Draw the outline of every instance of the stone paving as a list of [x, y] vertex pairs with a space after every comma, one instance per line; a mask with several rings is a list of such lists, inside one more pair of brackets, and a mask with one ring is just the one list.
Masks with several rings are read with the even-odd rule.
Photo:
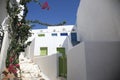
[[[19, 58], [20, 63], [19, 61], [20, 64], [21, 72], [22, 80], [49, 80], [40, 70], [39, 66], [31, 61], [31, 60], [26, 58], [21, 54]], [[17, 75], [20, 76], [20, 75], [21, 74]], [[19, 72], [18, 71], [18, 73], [19, 73]]]
[[[22, 53], [19, 57], [19, 61], [21, 72], [21, 76], [22, 80], [45, 80], [49, 80], [45, 74], [43, 74], [38, 65], [32, 62], [33, 61], [29, 59], [24, 57]], [[20, 78], [20, 74], [19, 69], [17, 73], [18, 73], [18, 78], [15, 78], [13, 74], [8, 73], [8, 75], [7, 76], [3, 75], [0, 76], [2, 76], [2, 80], [21, 80]], [[9, 72], [7, 71], [9, 70], [5, 69], [6, 72]]]

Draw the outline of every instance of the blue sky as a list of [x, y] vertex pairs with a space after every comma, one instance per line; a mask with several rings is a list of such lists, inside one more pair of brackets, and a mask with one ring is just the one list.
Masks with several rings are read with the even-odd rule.
[[[33, 2], [31, 2], [28, 4], [28, 8], [29, 12], [28, 11], [27, 19], [32, 20], [40, 20], [40, 21], [48, 23], [53, 24], [59, 23], [63, 21], [65, 21], [68, 23], [65, 25], [74, 25], [76, 22], [76, 17], [77, 9], [79, 5], [80, 0], [40, 0], [40, 2], [45, 3], [43, 2], [47, 1], [50, 7], [50, 10], [45, 10], [41, 9], [41, 7], [37, 4]], [[44, 28], [46, 28], [46, 26], [37, 25], [33, 27], [33, 29]]]

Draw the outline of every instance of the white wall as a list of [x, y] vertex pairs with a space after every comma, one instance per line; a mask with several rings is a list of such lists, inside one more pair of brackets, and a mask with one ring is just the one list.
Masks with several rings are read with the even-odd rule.
[[[57, 47], [65, 47], [66, 51], [66, 52], [73, 47], [71, 43], [71, 32], [76, 32], [77, 31], [75, 26], [71, 25], [66, 25], [68, 26], [56, 26], [48, 27], [48, 29], [44, 29], [32, 30], [32, 31], [34, 34], [32, 37], [34, 36], [35, 38], [35, 45], [34, 52], [35, 50], [34, 55], [35, 56], [41, 55], [40, 54], [40, 47], [48, 47], [48, 55], [53, 55], [51, 54], [57, 53]], [[61, 36], [60, 33], [68, 33], [68, 36]], [[38, 34], [45, 34], [45, 36], [43, 37], [39, 37]], [[57, 36], [52, 36], [51, 34], [53, 33], [57, 33]], [[72, 31], [73, 28], [75, 31]]]
[[[7, 54], [7, 50], [9, 46], [9, 41], [10, 41], [8, 37], [8, 32], [5, 32], [2, 45], [0, 56], [0, 73], [2, 73], [2, 72], [5, 68], [6, 67], [5, 64]], [[1, 77], [1, 76], [0, 75], [0, 77]]]
[[[40, 55], [40, 47], [48, 47], [48, 55], [51, 55], [55, 53], [57, 53], [57, 47], [65, 47], [66, 48], [66, 52], [68, 50], [68, 40], [67, 40], [68, 38], [66, 38], [66, 36], [59, 36], [59, 35], [58, 36], [51, 36], [51, 34], [49, 33], [44, 36], [47, 36], [47, 37], [37, 37], [37, 38], [35, 38], [35, 51], [34, 54], [35, 56]], [[65, 40], [66, 40], [66, 41]], [[65, 42], [64, 42], [65, 41]]]
[[[8, 37], [8, 33], [6, 32], [5, 32], [3, 40], [3, 44], [1, 45], [4, 45], [0, 47], [2, 47], [0, 53], [0, 74], [1, 74], [4, 69], [5, 67], [5, 63], [7, 51], [9, 41]], [[0, 3], [0, 11], [1, 9], [0, 14], [0, 25], [2, 25], [3, 22], [5, 17], [7, 17], [6, 6], [6, 0], [1, 0]], [[3, 77], [0, 75], [0, 79]], [[2, 26], [0, 26], [0, 27], [1, 27]]]
[[83, 41], [120, 41], [120, 0], [81, 0], [78, 10], [77, 17], [77, 26], [79, 30], [80, 36], [81, 37]]
[[[120, 0], [81, 0], [78, 10], [77, 17], [77, 22], [76, 22], [80, 37], [84, 43], [85, 44], [81, 43], [80, 44], [74, 47], [67, 53], [68, 69], [68, 80], [120, 80], [120, 75], [119, 77], [120, 71], [120, 57], [119, 59], [120, 53], [119, 55], [120, 51]], [[85, 64], [83, 64], [82, 60], [83, 61], [85, 61]], [[84, 71], [81, 71], [82, 67]], [[84, 54], [84, 56], [80, 55], [83, 54]], [[81, 65], [82, 63], [83, 65]], [[83, 46], [85, 47], [82, 47]]]
[[58, 76], [58, 58], [59, 54], [53, 54], [53, 55], [41, 57], [41, 56], [34, 57], [34, 61], [33, 59], [34, 63], [37, 63], [39, 66], [41, 71], [51, 80], [57, 80]]
[[119, 58], [120, 54], [120, 42], [86, 42], [85, 44], [85, 48], [86, 64], [87, 76], [87, 80], [120, 80], [120, 56]]
[[82, 41], [82, 43], [76, 46], [68, 52], [67, 56], [67, 60], [68, 68], [67, 66], [68, 70], [67, 68], [68, 72], [67, 75], [68, 79], [66, 80], [120, 80], [120, 75], [119, 77], [120, 71], [120, 57], [119, 59], [120, 53], [120, 42], [85, 42], [83, 43]]
[[85, 47], [83, 41], [82, 43], [76, 46], [71, 50], [67, 53], [67, 80], [86, 80], [86, 68], [85, 53]]
[[8, 0], [1, 0], [0, 3], [0, 25], [2, 23], [4, 19], [7, 15], [6, 8], [6, 1]]
[[25, 48], [25, 55], [23, 56], [27, 56], [25, 57], [30, 58], [30, 46], [27, 46], [27, 48]]
[[35, 50], [35, 39], [33, 39], [30, 45], [26, 47], [28, 48], [25, 49], [25, 56], [28, 58], [33, 59], [34, 54]]

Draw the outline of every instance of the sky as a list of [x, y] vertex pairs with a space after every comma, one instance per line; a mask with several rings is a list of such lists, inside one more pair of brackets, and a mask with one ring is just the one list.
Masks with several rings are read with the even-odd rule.
[[[76, 15], [80, 0], [40, 0], [41, 3], [43, 3], [47, 1], [50, 7], [50, 9], [48, 10], [41, 9], [41, 7], [37, 4], [33, 2], [30, 2], [28, 5], [28, 11], [29, 11], [27, 15], [27, 18], [25, 19], [34, 20], [39, 20], [43, 22], [51, 24], [55, 24], [65, 21], [67, 22], [66, 25], [74, 25], [76, 22]], [[32, 28], [35, 29], [47, 28], [47, 26], [37, 25], [36, 25]]]

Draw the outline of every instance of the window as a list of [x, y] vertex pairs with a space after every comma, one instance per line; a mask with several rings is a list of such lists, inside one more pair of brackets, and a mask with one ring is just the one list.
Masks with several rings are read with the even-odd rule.
[[68, 33], [60, 33], [61, 36], [68, 36]]
[[78, 44], [80, 42], [78, 41], [77, 40], [77, 33], [71, 33], [71, 42], [73, 45], [74, 46]]
[[53, 36], [57, 36], [57, 33], [52, 33], [51, 35]]
[[48, 50], [47, 47], [41, 47], [40, 50], [40, 55], [42, 56], [46, 56], [48, 54]]
[[77, 40], [77, 33], [71, 33], [71, 40], [72, 42], [76, 42]]
[[38, 34], [39, 37], [44, 37], [46, 35], [44, 34]]

